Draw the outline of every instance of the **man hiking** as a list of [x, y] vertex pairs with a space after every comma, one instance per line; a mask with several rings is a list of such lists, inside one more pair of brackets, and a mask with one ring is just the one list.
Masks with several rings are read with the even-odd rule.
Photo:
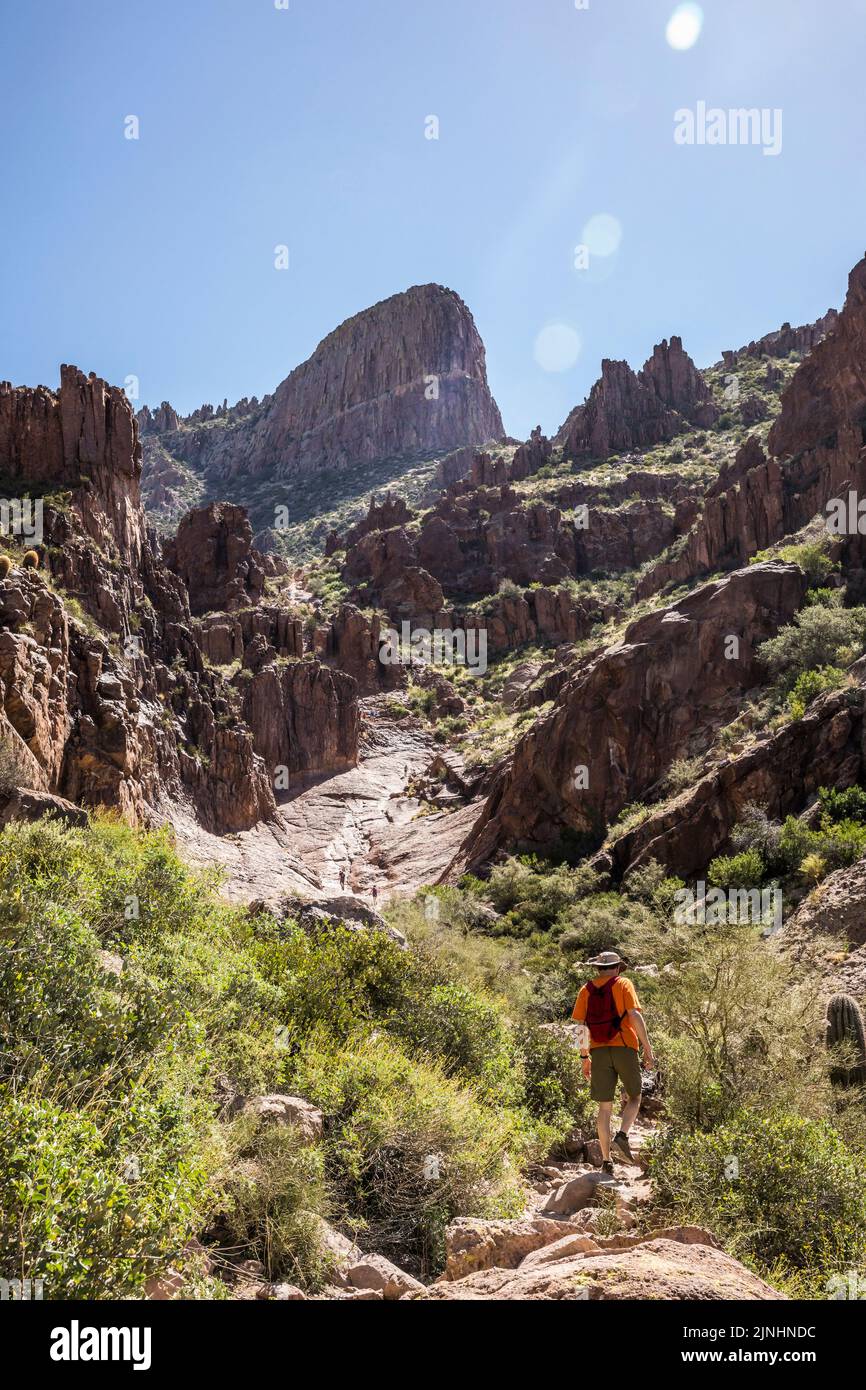
[[[635, 988], [622, 974], [625, 963], [616, 952], [609, 951], [586, 963], [599, 973], [579, 991], [572, 1014], [573, 1020], [584, 1026], [581, 1054], [584, 1078], [591, 1081], [591, 1098], [598, 1103], [597, 1131], [603, 1159], [602, 1171], [613, 1174], [611, 1151], [623, 1160], [634, 1161], [627, 1136], [641, 1107], [641, 1071], [639, 1047], [643, 1050], [644, 1063], [649, 1070], [654, 1066], [654, 1057]], [[618, 1079], [622, 1084], [627, 1101], [622, 1109], [620, 1128], [611, 1140], [611, 1117]]]

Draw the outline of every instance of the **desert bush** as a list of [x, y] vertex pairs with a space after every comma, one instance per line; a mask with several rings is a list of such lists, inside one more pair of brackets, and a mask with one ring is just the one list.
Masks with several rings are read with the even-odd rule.
[[803, 672], [797, 679], [787, 698], [788, 709], [793, 718], [801, 718], [809, 704], [820, 694], [828, 690], [838, 688], [844, 685], [846, 679], [845, 672], [837, 667], [825, 667], [820, 669]]
[[[651, 1164], [658, 1204], [676, 1220], [710, 1226], [734, 1255], [764, 1272], [787, 1268], [807, 1271], [816, 1282], [837, 1270], [856, 1265], [866, 1257], [866, 1193], [863, 1168], [838, 1135], [826, 1122], [816, 1121], [777, 1106], [764, 1111], [742, 1109], [710, 1134], [678, 1135], [672, 1128], [656, 1149]], [[812, 1296], [827, 1296], [818, 1286]]]
[[815, 1051], [814, 1039], [820, 1029], [820, 1004], [813, 989], [805, 987], [784, 960], [768, 952], [755, 926], [728, 925], [693, 934], [692, 955], [678, 962], [675, 971], [658, 977], [653, 992], [658, 1048], [664, 1064], [667, 1114], [679, 1129], [710, 1128], [727, 1120], [740, 1106], [767, 1107], [780, 1104], [818, 1115], [830, 1101], [823, 1060]]
[[518, 1216], [525, 1201], [517, 1165], [533, 1152], [539, 1157], [551, 1135], [540, 1140], [527, 1129], [520, 1114], [502, 1106], [486, 1106], [471, 1088], [448, 1076], [437, 1063], [411, 1058], [399, 1043], [384, 1036], [354, 1036], [340, 1050], [321, 1032], [312, 1033], [294, 1065], [295, 1084], [331, 1115], [326, 1147], [326, 1173], [337, 1215], [357, 1224], [363, 1243], [426, 1274], [438, 1272], [444, 1261], [444, 1228], [458, 1214], [492, 1217]]
[[725, 889], [736, 888], [751, 888], [760, 885], [765, 875], [765, 866], [760, 852], [754, 848], [749, 848], [731, 856], [719, 856], [712, 860], [708, 868], [707, 875], [709, 882], [714, 886]]
[[843, 608], [835, 604], [830, 606], [814, 605], [805, 608], [795, 615], [793, 623], [782, 628], [776, 636], [763, 642], [758, 649], [758, 656], [773, 681], [780, 696], [786, 696], [795, 686], [798, 679], [806, 673], [829, 667], [844, 667], [861, 654], [866, 636], [866, 608]]
[[262, 1124], [252, 1117], [243, 1116], [232, 1125], [227, 1140], [232, 1158], [215, 1179], [217, 1216], [220, 1238], [232, 1248], [241, 1248], [263, 1264], [270, 1281], [286, 1280], [305, 1288], [317, 1288], [327, 1273], [327, 1259], [322, 1247], [320, 1211], [325, 1207], [323, 1155], [319, 1147], [305, 1143], [295, 1127], [276, 1124]]
[[676, 759], [671, 765], [665, 779], [665, 789], [668, 793], [675, 794], [693, 785], [700, 777], [703, 761], [700, 757]]

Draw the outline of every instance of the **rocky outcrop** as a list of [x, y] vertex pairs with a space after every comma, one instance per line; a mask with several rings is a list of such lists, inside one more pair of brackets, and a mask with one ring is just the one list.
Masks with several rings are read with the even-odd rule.
[[708, 747], [718, 726], [733, 717], [745, 692], [762, 678], [755, 657], [757, 646], [791, 618], [802, 602], [806, 579], [794, 565], [764, 564], [737, 571], [723, 580], [704, 585], [670, 607], [641, 617], [628, 627], [621, 642], [590, 659], [563, 688], [551, 713], [539, 720], [517, 744], [510, 762], [503, 769], [457, 861], [471, 866], [483, 863], [501, 846], [547, 847], [566, 834], [598, 839], [623, 806], [646, 795], [676, 759]]
[[[863, 749], [866, 690], [859, 682], [856, 687], [830, 692], [812, 702], [801, 719], [787, 723], [774, 733], [763, 733], [753, 745], [723, 760], [688, 790], [656, 808], [641, 824], [621, 834], [596, 864], [618, 881], [630, 870], [655, 858], [671, 872], [687, 879], [700, 876], [710, 859], [727, 845], [732, 830], [749, 804], [760, 805], [775, 820], [797, 813], [813, 801], [822, 785], [843, 788], [857, 783], [866, 776]], [[862, 662], [849, 669], [853, 678], [861, 683], [866, 677]]]
[[[254, 552], [246, 513], [230, 504], [216, 504], [189, 515], [166, 551], [171, 569], [156, 554], [155, 538], [146, 534], [139, 493], [140, 455], [133, 413], [123, 394], [72, 368], [63, 368], [60, 393], [0, 388], [0, 471], [26, 488], [51, 492], [43, 507], [43, 570], [21, 565], [25, 541], [0, 582], [0, 725], [7, 792], [18, 787], [86, 807], [111, 806], [131, 820], [147, 823], [186, 808], [211, 832], [245, 830], [277, 814], [272, 781], [276, 764], [293, 773], [327, 773], [353, 765], [357, 754], [358, 722], [355, 681], [307, 654], [302, 619], [284, 603], [260, 604], [266, 575], [281, 568]], [[6, 799], [24, 815], [30, 803]], [[246, 669], [228, 680], [238, 659]]]
[[189, 595], [190, 611], [196, 615], [215, 610], [231, 611], [259, 600], [264, 588], [264, 572], [252, 547], [252, 531], [246, 511], [241, 507], [223, 501], [192, 511], [184, 517], [174, 538], [163, 545], [163, 557], [168, 568], [182, 579]]
[[437, 1282], [420, 1296], [428, 1300], [534, 1300], [557, 1301], [586, 1300], [782, 1300], [786, 1298], [732, 1257], [719, 1250], [706, 1233], [699, 1233], [707, 1243], [696, 1242], [693, 1228], [673, 1228], [603, 1250], [596, 1241], [579, 1236], [561, 1240], [559, 1249], [528, 1254], [516, 1268], [487, 1268], [456, 1279]]
[[601, 377], [594, 385], [586, 402], [571, 412], [555, 439], [570, 457], [577, 459], [606, 457], [624, 451], [650, 447], [670, 440], [689, 424], [707, 428], [719, 417], [710, 391], [677, 337], [657, 345], [641, 371], [637, 374], [623, 361], [603, 360]]
[[680, 337], [672, 336], [669, 343], [666, 339], [655, 346], [640, 375], [647, 386], [651, 387], [659, 399], [674, 410], [686, 421], [699, 428], [709, 428], [716, 422], [719, 412], [713, 401], [712, 393], [690, 356], [684, 351]]
[[782, 396], [781, 410], [768, 435], [769, 460], [754, 438], [739, 450], [732, 469], [724, 471], [706, 496], [702, 512], [675, 556], [664, 556], [640, 581], [635, 592], [639, 599], [707, 572], [744, 562], [756, 552], [799, 530], [833, 498], [846, 495], [849, 488], [866, 494], [866, 258], [852, 270], [845, 304], [840, 314], [828, 317], [811, 353], [800, 366]]
[[851, 272], [845, 304], [833, 328], [814, 348], [798, 369], [783, 395], [781, 413], [769, 432], [768, 447], [771, 454], [781, 457], [796, 457], [804, 451], [841, 446], [843, 430], [858, 451], [863, 447], [866, 425], [866, 261], [864, 257]]
[[215, 428], [187, 424], [163, 438], [168, 450], [242, 502], [247, 481], [309, 474], [387, 458], [431, 454], [504, 436], [500, 414], [487, 385], [484, 348], [468, 308], [452, 290], [432, 284], [412, 288], [383, 301], [347, 320], [319, 344], [311, 358], [293, 371], [251, 415], [234, 421], [225, 410], [225, 427]]
[[680, 418], [625, 362], [603, 359], [600, 380], [595, 383], [585, 404], [575, 408], [554, 438], [567, 455], [576, 459], [603, 458], [623, 451], [649, 447], [672, 439], [681, 427]]
[[358, 754], [358, 722], [357, 687], [353, 677], [310, 660], [279, 662], [270, 659], [244, 685], [242, 711], [244, 720], [251, 730], [255, 748], [272, 774], [279, 768], [285, 768], [289, 774], [316, 774], [341, 770], [354, 765]]
[[9, 382], [0, 382], [0, 474], [7, 485], [19, 481], [27, 483], [35, 492], [68, 490], [78, 505], [79, 523], [91, 538], [99, 542], [109, 535], [127, 564], [138, 565], [145, 531], [139, 489], [141, 455], [131, 408], [123, 392], [92, 374], [86, 376], [74, 366], [62, 365], [59, 391], [54, 393], [45, 388], [12, 387]]
[[153, 411], [146, 405], [135, 414], [140, 436], [168, 432], [178, 429], [180, 422], [180, 418], [169, 402], [163, 401], [159, 407]]
[[727, 367], [734, 367], [742, 358], [786, 357], [792, 354], [805, 355], [835, 327], [839, 316], [837, 310], [831, 308], [826, 313], [813, 323], [792, 328], [787, 321], [780, 328], [736, 350], [725, 350], [722, 355], [722, 363]]

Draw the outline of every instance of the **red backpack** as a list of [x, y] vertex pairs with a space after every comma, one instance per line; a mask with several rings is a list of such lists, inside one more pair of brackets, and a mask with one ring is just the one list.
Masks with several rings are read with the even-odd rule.
[[617, 1011], [613, 996], [613, 989], [617, 976], [600, 986], [587, 983], [588, 997], [585, 1023], [589, 1030], [592, 1042], [597, 1045], [607, 1045], [619, 1033], [623, 1015]]

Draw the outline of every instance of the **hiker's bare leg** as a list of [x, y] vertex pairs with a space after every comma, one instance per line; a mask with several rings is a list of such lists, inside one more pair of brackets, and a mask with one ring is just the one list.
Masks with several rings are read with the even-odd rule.
[[622, 1107], [620, 1128], [627, 1136], [639, 1112], [641, 1103], [641, 1096], [640, 1094], [633, 1098], [627, 1098], [625, 1105]]
[[611, 1118], [613, 1106], [613, 1102], [599, 1102], [597, 1121], [597, 1132], [602, 1154], [603, 1160], [610, 1160], [611, 1131]]

